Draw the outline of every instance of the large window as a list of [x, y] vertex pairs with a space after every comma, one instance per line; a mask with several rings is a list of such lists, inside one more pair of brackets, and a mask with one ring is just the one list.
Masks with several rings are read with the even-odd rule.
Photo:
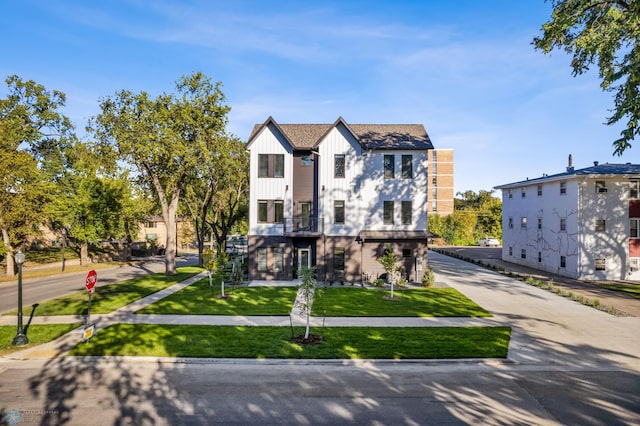
[[258, 200], [258, 223], [284, 223], [284, 204], [283, 200]]
[[274, 203], [274, 222], [277, 223], [284, 223], [284, 202], [281, 200], [275, 200]]
[[264, 200], [259, 200], [258, 203], [258, 222], [267, 222], [268, 212], [268, 201]]
[[258, 271], [262, 272], [267, 271], [267, 248], [258, 248], [257, 251], [257, 266]]
[[265, 178], [269, 178], [273, 177], [280, 178], [284, 177], [284, 154], [258, 154], [258, 177]]
[[391, 179], [395, 177], [395, 156], [393, 155], [384, 155], [384, 178], [387, 179]]
[[383, 220], [384, 224], [393, 224], [394, 222], [394, 201], [384, 201], [384, 205]]
[[412, 221], [412, 201], [402, 201], [401, 204], [401, 220], [403, 225], [411, 225]]
[[402, 178], [405, 179], [412, 179], [413, 177], [413, 156], [411, 155], [402, 155]]
[[283, 270], [284, 264], [283, 260], [284, 256], [284, 249], [281, 247], [277, 247], [273, 248], [273, 260], [274, 270], [275, 272], [279, 272]]
[[334, 223], [339, 224], [344, 224], [345, 220], [345, 201], [343, 200], [334, 200]]
[[344, 178], [345, 176], [345, 155], [341, 154], [342, 155], [335, 155], [334, 160], [334, 177], [337, 178]]
[[345, 267], [345, 249], [341, 247], [336, 247], [334, 248], [333, 257], [333, 265], [334, 271], [344, 271]]

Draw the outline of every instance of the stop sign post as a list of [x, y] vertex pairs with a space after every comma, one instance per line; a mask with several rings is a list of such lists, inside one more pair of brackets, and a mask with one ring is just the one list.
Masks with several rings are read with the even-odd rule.
[[95, 291], [95, 286], [97, 282], [97, 274], [95, 270], [91, 270], [86, 277], [86, 281], [85, 286], [87, 289], [89, 298], [88, 301], [88, 306], [86, 319], [85, 326], [85, 331], [83, 334], [83, 341], [87, 341], [89, 339], [93, 336], [94, 326], [90, 324], [90, 315], [91, 301], [92, 295]]

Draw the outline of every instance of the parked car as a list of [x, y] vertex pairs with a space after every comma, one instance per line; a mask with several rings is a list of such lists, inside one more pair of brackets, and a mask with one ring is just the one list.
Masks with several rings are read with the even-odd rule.
[[478, 241], [478, 245], [481, 246], [496, 246], [496, 247], [500, 245], [500, 241], [496, 238], [491, 236], [484, 236], [486, 237], [482, 238]]

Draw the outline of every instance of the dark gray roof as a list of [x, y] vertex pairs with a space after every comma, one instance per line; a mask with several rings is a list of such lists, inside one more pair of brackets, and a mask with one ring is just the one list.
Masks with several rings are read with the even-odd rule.
[[602, 177], [611, 176], [623, 176], [631, 178], [640, 178], [640, 164], [614, 164], [604, 163], [581, 169], [575, 169], [570, 167], [564, 172], [551, 175], [545, 175], [541, 177], [496, 186], [495, 189], [503, 189], [507, 188], [533, 184], [546, 181], [567, 179], [580, 176]]
[[320, 141], [333, 127], [342, 124], [349, 130], [364, 149], [369, 150], [384, 149], [407, 150], [421, 150], [434, 149], [430, 139], [423, 125], [419, 124], [347, 124], [341, 117], [332, 124], [278, 124], [271, 117], [262, 125], [255, 125], [246, 145], [250, 145], [261, 129], [271, 123], [279, 129], [295, 149], [310, 149], [315, 147]]

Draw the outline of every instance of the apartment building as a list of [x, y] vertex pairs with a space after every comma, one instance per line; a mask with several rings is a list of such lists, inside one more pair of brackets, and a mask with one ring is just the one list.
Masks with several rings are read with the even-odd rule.
[[420, 280], [427, 263], [427, 156], [433, 146], [422, 124], [349, 124], [341, 117], [331, 124], [279, 124], [270, 116], [264, 123], [255, 126], [247, 143], [250, 154], [249, 255], [249, 279], [295, 279], [300, 266], [315, 267], [320, 281], [360, 281], [364, 273], [375, 278], [384, 271], [378, 261], [389, 243], [401, 261], [403, 275], [411, 280]]
[[503, 213], [503, 240], [502, 259], [511, 262], [573, 278], [588, 280], [640, 280], [640, 164], [600, 164], [595, 161], [592, 167], [574, 169], [570, 161], [565, 172], [497, 186], [502, 191]]
[[453, 213], [454, 209], [454, 153], [453, 149], [432, 149], [428, 155], [428, 174], [427, 179], [429, 192], [428, 196], [429, 200], [429, 213], [437, 214], [441, 216], [445, 216]]

